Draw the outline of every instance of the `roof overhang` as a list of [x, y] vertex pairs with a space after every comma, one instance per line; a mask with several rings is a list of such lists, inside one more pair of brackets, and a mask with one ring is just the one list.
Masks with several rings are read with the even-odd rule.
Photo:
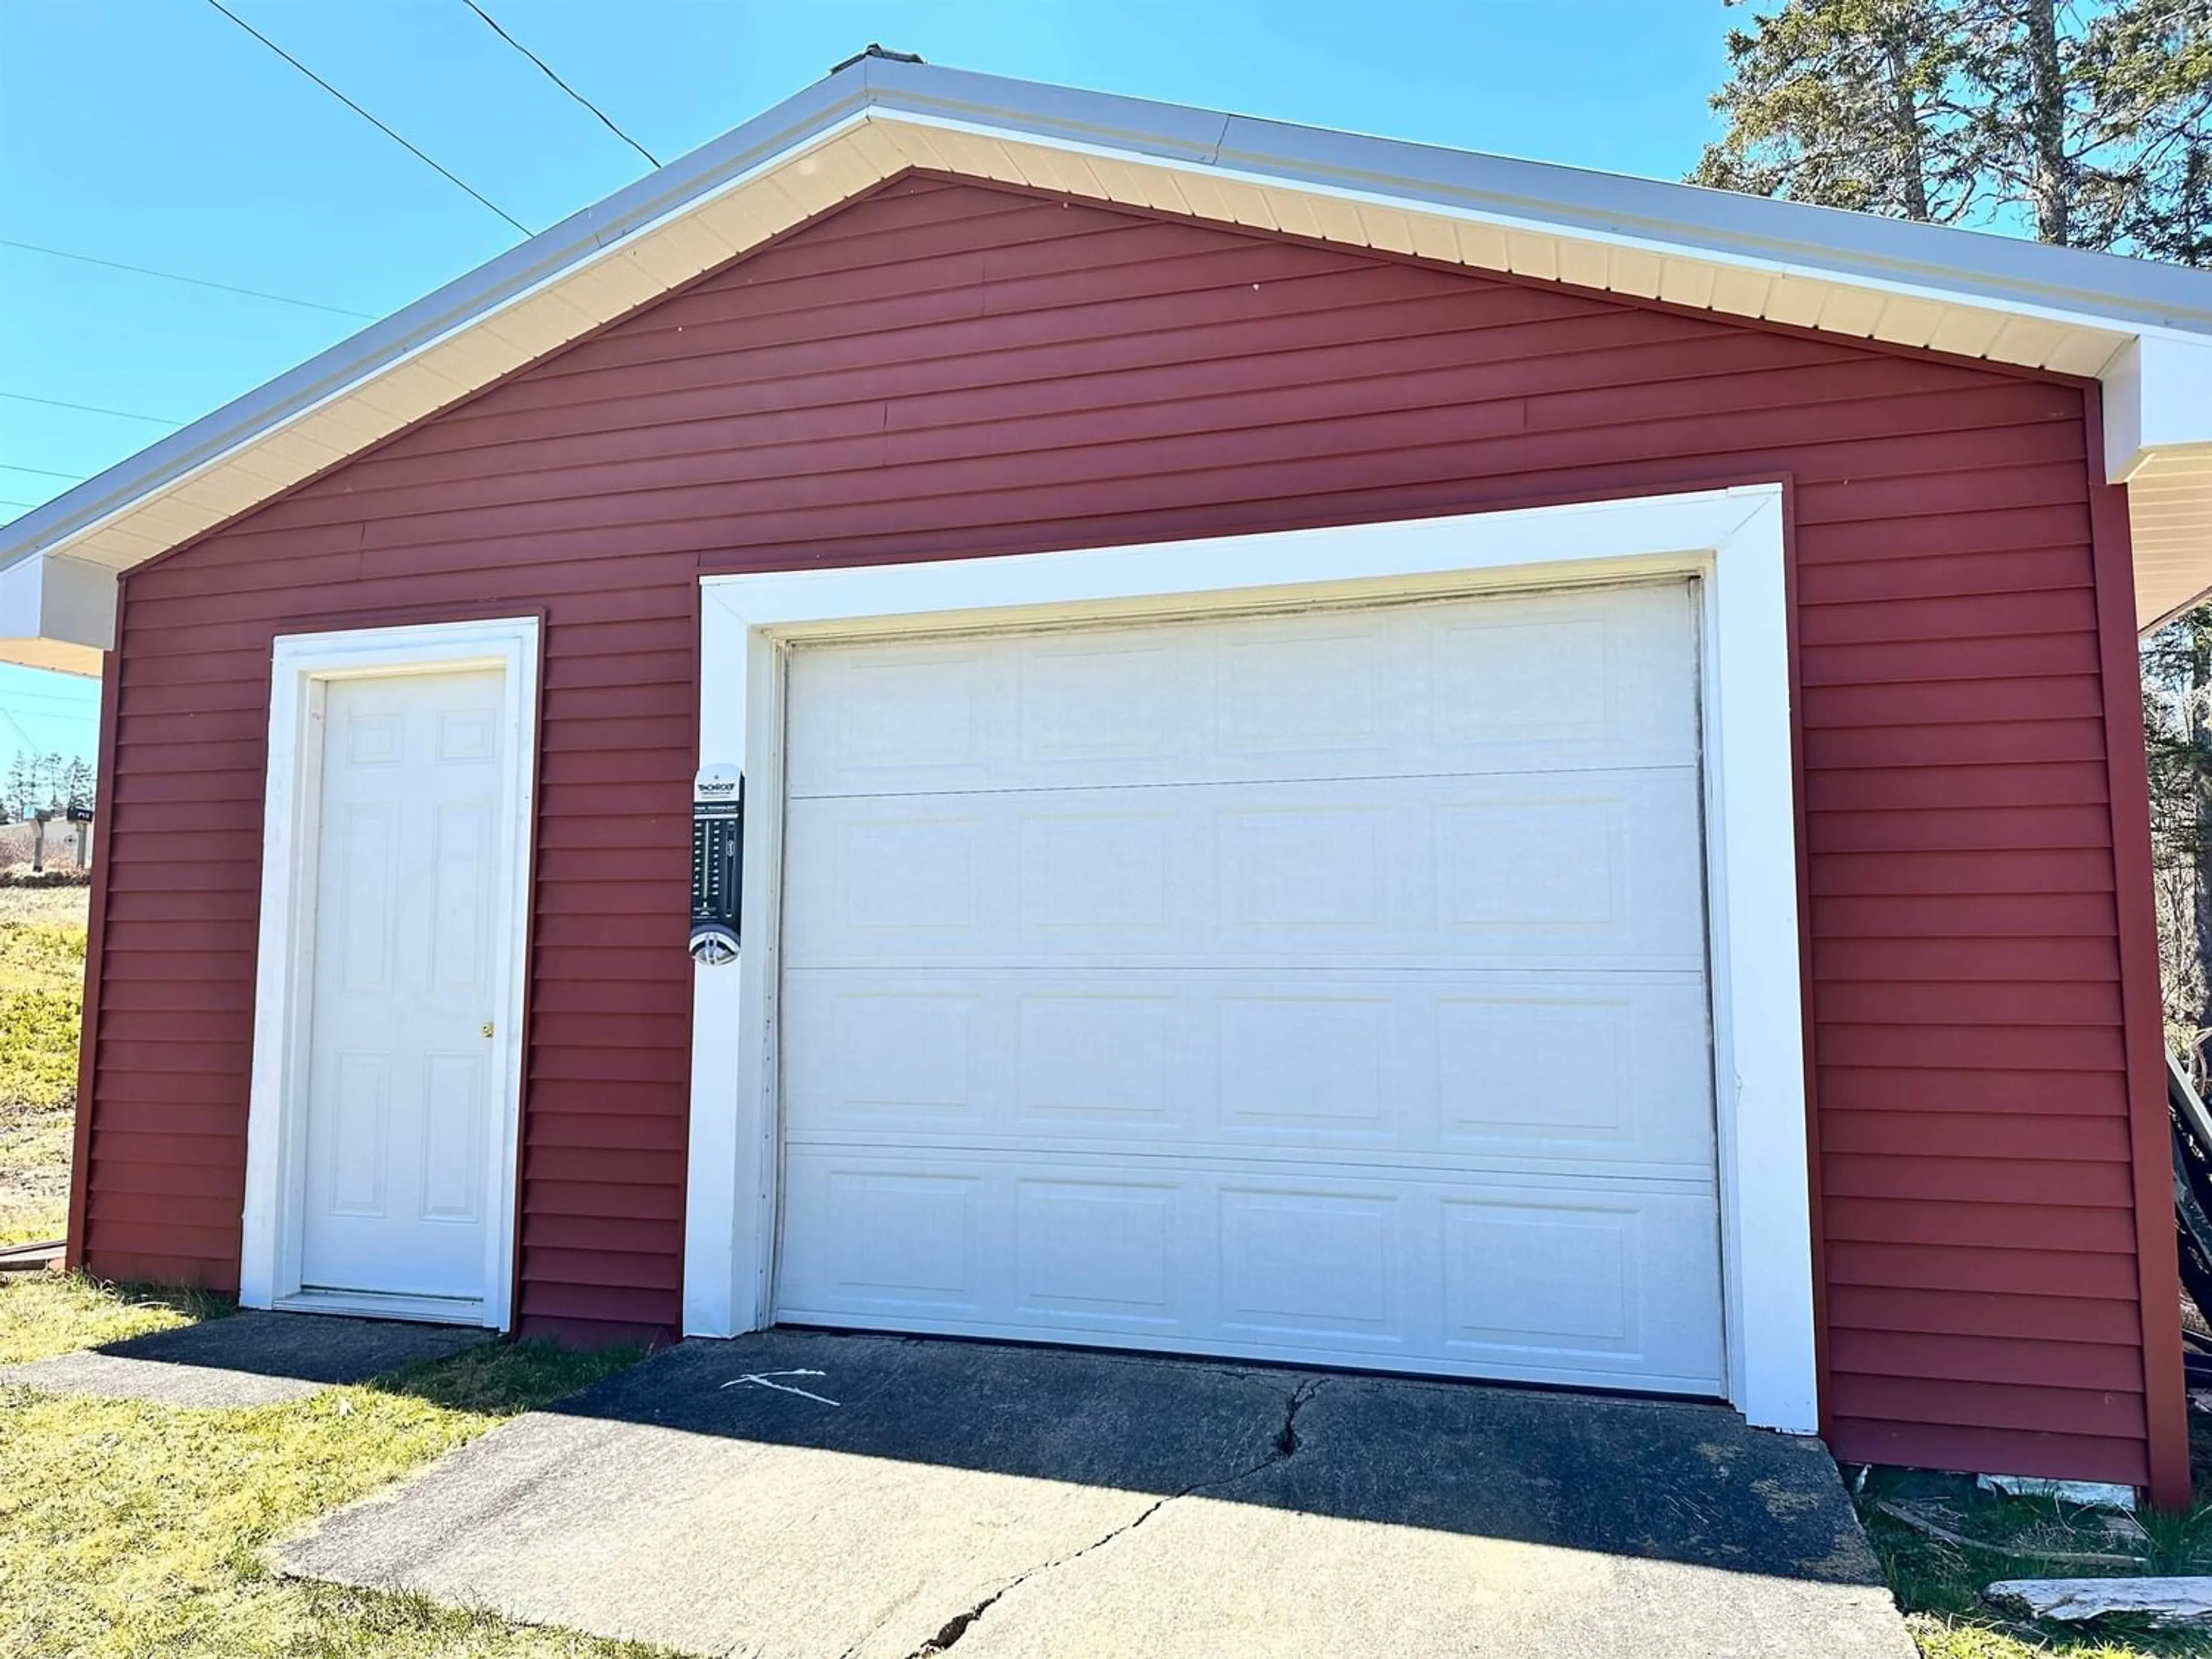
[[524, 366], [899, 173], [915, 167], [1600, 289], [1736, 315], [2104, 380], [2108, 476], [2129, 483], [2136, 556], [2138, 616], [2147, 625], [2212, 588], [2212, 273], [1824, 209], [1029, 83], [869, 56], [0, 529], [0, 659], [94, 672], [113, 636], [114, 576], [240, 514]]

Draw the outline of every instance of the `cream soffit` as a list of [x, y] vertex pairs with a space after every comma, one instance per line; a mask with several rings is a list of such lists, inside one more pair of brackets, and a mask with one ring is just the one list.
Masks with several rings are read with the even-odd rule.
[[2212, 343], [2212, 275], [1790, 204], [1019, 82], [867, 57], [0, 530], [0, 659], [94, 672], [112, 630], [112, 592], [88, 627], [85, 578], [126, 569], [185, 541], [895, 174], [915, 167], [1576, 285], [1730, 314], [2088, 377], [2144, 404], [2112, 410], [2107, 467], [2137, 487], [2138, 610], [2147, 622], [2212, 585], [2212, 386], [2192, 372]]

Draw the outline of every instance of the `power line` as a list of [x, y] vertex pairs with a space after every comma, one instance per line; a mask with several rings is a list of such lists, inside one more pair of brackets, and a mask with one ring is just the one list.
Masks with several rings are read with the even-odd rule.
[[[30, 708], [23, 711], [31, 720], [54, 724], [74, 723], [95, 717], [97, 713], [96, 703], [88, 702], [85, 707], [66, 709]], [[22, 708], [22, 705], [10, 695], [0, 697], [0, 705]]]
[[375, 320], [374, 314], [272, 293], [199, 278], [136, 264], [85, 255], [64, 250], [0, 237], [0, 246], [100, 267], [143, 275], [202, 288], [368, 320]]
[[0, 471], [9, 471], [29, 473], [72, 481], [80, 481], [91, 475], [82, 475], [9, 463], [0, 463]]
[[7, 691], [0, 696], [5, 702], [19, 705], [26, 702], [47, 704], [71, 714], [92, 712], [92, 703], [83, 699], [67, 697], [35, 690], [17, 690]]
[[28, 509], [38, 506], [41, 503], [4, 498], [0, 498], [0, 506], [9, 506]]
[[280, 58], [483, 205], [527, 237], [532, 234], [528, 228], [430, 156], [227, 8], [220, 0], [207, 0], [212, 7]]
[[0, 720], [5, 720], [8, 725], [14, 729], [20, 742], [33, 753], [39, 752], [38, 746], [25, 729], [6, 709], [3, 706], [0, 706]]
[[476, 0], [462, 0], [465, 4], [473, 12], [502, 40], [530, 61], [570, 98], [590, 112], [609, 130], [656, 168], [661, 165], [651, 152], [619, 127], [605, 112], [568, 84], [550, 65], [507, 33]]
[[32, 404], [177, 428], [187, 423], [183, 422], [134, 412], [100, 407], [3, 391], [0, 391], [0, 398]]

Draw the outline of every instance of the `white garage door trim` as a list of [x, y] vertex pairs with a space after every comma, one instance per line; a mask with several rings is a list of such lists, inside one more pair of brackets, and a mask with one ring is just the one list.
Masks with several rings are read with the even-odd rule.
[[[278, 635], [274, 648], [240, 1295], [242, 1305], [440, 1320], [506, 1329], [511, 1319], [514, 1195], [518, 1152], [538, 704], [538, 619], [525, 617]], [[498, 817], [507, 839], [494, 851], [501, 866], [489, 932], [495, 1004], [492, 1079], [485, 1156], [486, 1293], [480, 1302], [436, 1306], [414, 1297], [301, 1290], [302, 1162], [317, 871], [325, 696], [331, 681], [481, 669], [501, 672], [500, 741], [505, 744]]]
[[1686, 574], [1704, 576], [1701, 698], [1705, 740], [1706, 836], [1729, 1396], [1754, 1425], [1805, 1433], [1818, 1426], [1782, 489], [1765, 486], [1329, 529], [1068, 552], [702, 579], [701, 760], [738, 763], [747, 776], [744, 949], [735, 964], [696, 969], [684, 1277], [685, 1332], [720, 1336], [761, 1327], [770, 1317], [777, 1199], [777, 948], [781, 866], [783, 654], [795, 639], [873, 637], [974, 626], [1160, 617]]

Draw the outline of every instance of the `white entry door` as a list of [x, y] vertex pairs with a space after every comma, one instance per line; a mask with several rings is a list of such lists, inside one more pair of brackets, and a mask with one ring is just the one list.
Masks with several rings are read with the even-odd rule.
[[784, 1134], [777, 1317], [793, 1322], [994, 1335], [1716, 1395], [1723, 1390], [1722, 1281], [1705, 972], [1696, 591], [1683, 583], [1058, 632], [799, 647], [790, 659], [781, 1048]]
[[493, 670], [331, 679], [324, 692], [305, 1108], [302, 1116], [299, 1282], [301, 1291], [424, 1317], [474, 1320], [485, 1302], [498, 1217], [489, 1214], [494, 1133], [501, 1092], [495, 1071], [498, 989], [493, 929], [513, 838], [501, 821], [502, 674]]

